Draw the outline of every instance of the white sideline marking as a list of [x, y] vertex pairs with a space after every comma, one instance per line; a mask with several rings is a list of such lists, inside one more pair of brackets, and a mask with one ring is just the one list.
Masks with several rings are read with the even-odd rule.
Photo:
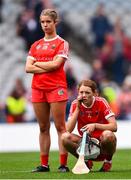
[[29, 173], [30, 172], [31, 174], [31, 170], [26, 171], [28, 170], [24, 171], [18, 170], [19, 171], [15, 171], [11, 170], [13, 171], [0, 171], [0, 174], [9, 173], [23, 173], [21, 172], [25, 173], [28, 172]]

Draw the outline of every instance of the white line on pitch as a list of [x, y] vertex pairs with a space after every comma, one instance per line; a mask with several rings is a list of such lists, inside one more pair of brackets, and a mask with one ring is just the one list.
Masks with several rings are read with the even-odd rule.
[[26, 171], [22, 171], [18, 170], [19, 171], [15, 171], [11, 170], [13, 171], [0, 171], [0, 174], [9, 173], [20, 173], [24, 172], [22, 173], [27, 172], [31, 172], [31, 170]]

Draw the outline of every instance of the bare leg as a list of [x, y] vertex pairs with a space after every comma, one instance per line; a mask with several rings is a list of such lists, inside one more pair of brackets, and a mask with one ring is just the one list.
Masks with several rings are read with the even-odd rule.
[[101, 153], [106, 155], [110, 158], [108, 159], [111, 159], [116, 150], [116, 142], [117, 142], [115, 134], [113, 132], [109, 131], [108, 132], [107, 130], [103, 132], [100, 138], [101, 149]]
[[63, 134], [62, 137], [62, 141], [63, 145], [68, 152], [69, 152], [77, 158], [78, 158], [78, 153], [77, 155], [76, 151], [79, 146], [79, 143], [81, 139], [81, 137], [77, 135], [69, 133], [70, 132], [67, 132]]
[[51, 107], [52, 115], [54, 119], [54, 121], [57, 131], [58, 135], [58, 139], [59, 147], [60, 154], [64, 154], [67, 153], [63, 146], [62, 145], [61, 138], [62, 134], [66, 132], [65, 123], [65, 115], [66, 105], [66, 101], [60, 101], [62, 102], [51, 103]]
[[48, 103], [33, 103], [33, 105], [37, 119], [38, 123], [39, 123], [40, 131], [39, 139], [40, 147], [40, 155], [44, 155], [49, 154], [50, 144], [50, 133], [49, 135], [50, 125], [49, 117], [50, 111], [50, 107]]

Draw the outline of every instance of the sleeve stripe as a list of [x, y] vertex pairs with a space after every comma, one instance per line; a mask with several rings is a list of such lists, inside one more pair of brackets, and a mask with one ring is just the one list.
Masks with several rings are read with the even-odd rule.
[[68, 56], [67, 56], [63, 54], [59, 54], [56, 56], [62, 57], [68, 59]]
[[69, 45], [65, 40], [64, 43], [64, 53], [67, 54], [68, 54], [69, 49]]
[[27, 58], [29, 58], [33, 60], [34, 60], [36, 59], [32, 56], [27, 56]]
[[115, 115], [114, 113], [112, 113], [108, 114], [106, 117], [105, 115], [105, 119], [107, 119], [112, 116], [116, 116]]

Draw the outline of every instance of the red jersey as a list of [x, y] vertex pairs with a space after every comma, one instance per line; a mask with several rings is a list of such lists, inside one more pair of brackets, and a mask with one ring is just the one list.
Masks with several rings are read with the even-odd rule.
[[[114, 116], [114, 114], [111, 109], [109, 105], [105, 99], [101, 97], [93, 97], [93, 102], [91, 106], [89, 107], [84, 106], [84, 104], [81, 104], [80, 106], [80, 110], [77, 121], [78, 121], [77, 127], [78, 129], [79, 134], [82, 135], [82, 131], [81, 133], [80, 129], [87, 124], [94, 123], [107, 124], [108, 122], [108, 118], [112, 116]], [[76, 106], [76, 100], [74, 100], [71, 105], [71, 107], [69, 117], [70, 118], [75, 110]], [[102, 132], [101, 130], [96, 130], [90, 135], [95, 138], [99, 138]]]
[[[37, 61], [45, 62], [49, 61], [53, 61], [53, 58], [56, 56], [60, 56], [65, 58], [66, 59], [68, 58], [68, 54], [69, 48], [68, 42], [63, 39], [57, 35], [55, 38], [47, 40], [48, 39], [43, 38], [35, 42], [31, 47], [29, 53], [29, 57], [36, 60]], [[33, 76], [32, 84], [32, 88], [37, 89], [50, 89], [48, 90], [54, 89], [59, 87], [63, 87], [65, 88], [67, 87], [65, 71], [64, 70], [64, 61], [63, 63], [57, 70], [45, 73], [40, 73], [42, 74], [36, 73]]]

